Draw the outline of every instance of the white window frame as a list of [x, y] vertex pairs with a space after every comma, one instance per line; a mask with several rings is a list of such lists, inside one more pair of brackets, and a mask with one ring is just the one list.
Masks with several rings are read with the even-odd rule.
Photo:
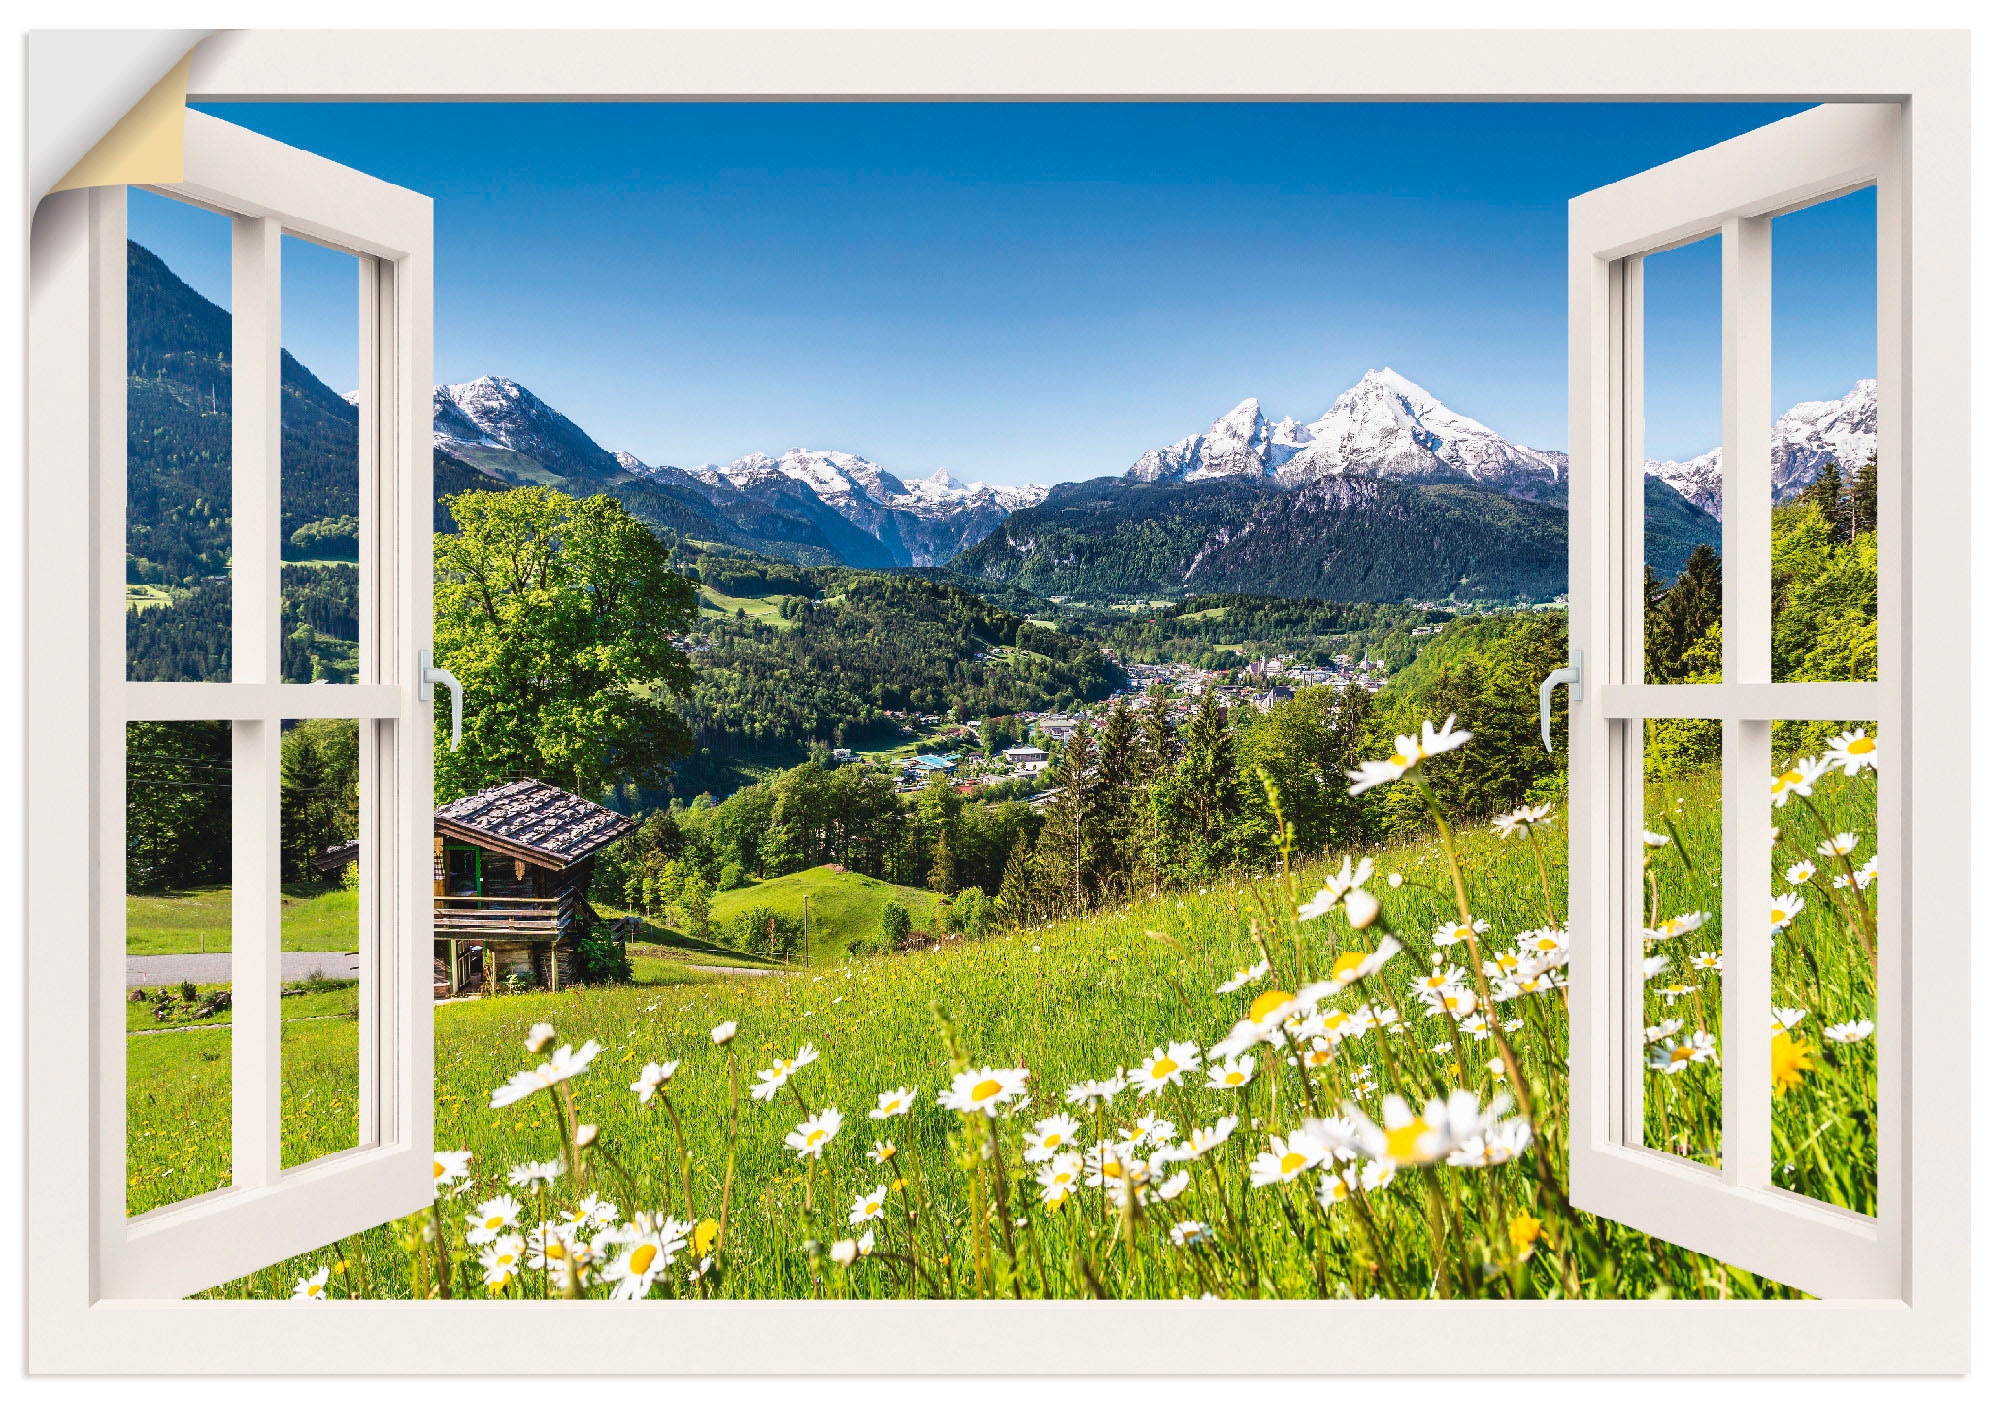
[[[29, 825], [31, 903], [88, 891], [91, 940], [74, 942], [96, 981], [91, 1056], [35, 1073], [78, 1079], [69, 1093], [86, 1110], [91, 1164], [62, 1187], [90, 1228], [85, 1259], [98, 1299], [174, 1299], [268, 1265], [273, 1247], [297, 1253], [422, 1207], [431, 1197], [431, 719], [414, 683], [415, 660], [431, 639], [430, 200], [196, 111], [185, 113], [185, 180], [157, 191], [228, 219], [232, 252], [232, 667], [228, 682], [125, 681], [127, 192], [123, 185], [74, 192], [48, 213], [73, 258], [36, 308], [36, 327], [91, 360], [89, 436], [72, 468], [96, 549], [82, 551], [92, 585], [64, 598], [37, 593], [34, 642], [38, 672], [66, 652], [77, 682], [46, 698], [67, 716], [32, 715], [33, 758], [91, 777], [91, 832]], [[127, 1218], [125, 977], [125, 746], [128, 721], [229, 721], [232, 734], [231, 1184], [224, 1188]], [[285, 720], [346, 717], [357, 721], [361, 810], [357, 1147], [285, 1170], [281, 1163], [279, 740]], [[281, 260], [288, 235], [354, 254], [358, 277], [359, 674], [354, 685], [286, 685], [280, 669]]]
[[[1906, 951], [1901, 1016], [1910, 1033], [1899, 1093], [1924, 1154], [1903, 1164], [1900, 1282], [1882, 1295], [1807, 1302], [1433, 1302], [1045, 1304], [1024, 1308], [1003, 1361], [981, 1347], [998, 1304], [657, 1303], [379, 1302], [306, 1310], [282, 1302], [180, 1303], [105, 1299], [80, 1258], [71, 1180], [88, 1170], [87, 1082], [64, 1067], [89, 1064], [89, 959], [61, 938], [74, 913], [30, 863], [30, 1365], [39, 1371], [436, 1371], [479, 1357], [520, 1372], [1066, 1372], [1322, 1367], [1301, 1352], [1302, 1328], [1338, 1342], [1323, 1367], [1344, 1371], [1957, 1372], [1970, 1356], [1970, 1016], [1959, 980], [1969, 957], [1969, 669], [1956, 608], [1904, 609], [1904, 921], [1926, 935]], [[1904, 110], [1903, 358], [1915, 394], [1903, 429], [1902, 573], [1899, 599], [1960, 601], [1970, 591], [1969, 66], [1966, 35], [1940, 32], [941, 32], [398, 33], [250, 31], [218, 35], [195, 51], [189, 99], [786, 98], [1708, 99], [1895, 102]], [[90, 621], [52, 596], [89, 587], [89, 501], [64, 469], [88, 460], [94, 424], [88, 348], [69, 325], [89, 311], [90, 278], [79, 264], [89, 198], [64, 195], [43, 205], [31, 258], [29, 834], [89, 834], [90, 799], [69, 781], [90, 740], [75, 694], [89, 657], [56, 635]], [[1492, 1340], [1529, 1331], [1550, 1349], [1493, 1353]], [[38, 849], [66, 866], [54, 835]]]
[[[1911, 855], [1903, 802], [1912, 758], [1903, 705], [1908, 603], [1904, 582], [1906, 446], [1904, 117], [1896, 104], [1824, 105], [1577, 197], [1570, 203], [1571, 373], [1571, 642], [1585, 681], [1572, 689], [1570, 895], [1573, 932], [1571, 1199], [1580, 1207], [1823, 1297], [1893, 1297], [1901, 1284], [1910, 1124], [1903, 1115], [1907, 1027], [1903, 1006]], [[1771, 1079], [1763, 1050], [1771, 1035], [1771, 721], [1791, 719], [1874, 722], [1880, 746], [1879, 831], [1878, 1212], [1872, 1219], [1771, 1186]], [[1872, 185], [1877, 191], [1877, 338], [1879, 369], [1879, 682], [1773, 683], [1771, 679], [1772, 220], [1787, 212]], [[1644, 722], [1660, 717], [1714, 717], [1722, 726], [1722, 1169], [1643, 1147], [1642, 870]], [[1644, 683], [1644, 258], [1716, 234], [1721, 242], [1722, 681], [1712, 685]]]

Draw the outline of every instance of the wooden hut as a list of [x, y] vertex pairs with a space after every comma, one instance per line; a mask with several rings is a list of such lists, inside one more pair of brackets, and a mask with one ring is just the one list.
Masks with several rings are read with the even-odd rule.
[[586, 898], [596, 853], [637, 828], [635, 820], [551, 785], [526, 778], [495, 786], [445, 805], [436, 811], [434, 846], [434, 963], [436, 992], [440, 998], [474, 990], [492, 992], [524, 981], [556, 990], [575, 980], [578, 945], [596, 918]]

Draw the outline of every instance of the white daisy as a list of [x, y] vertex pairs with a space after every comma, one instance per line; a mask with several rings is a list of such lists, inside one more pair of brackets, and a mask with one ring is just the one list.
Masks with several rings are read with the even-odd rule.
[[1796, 893], [1787, 892], [1774, 895], [1771, 916], [1771, 929], [1774, 934], [1789, 927], [1805, 907], [1804, 899]]
[[327, 1299], [325, 1289], [329, 1275], [329, 1268], [323, 1266], [316, 1273], [299, 1279], [296, 1283], [291, 1299], [300, 1300], [323, 1301]]
[[1770, 793], [1773, 807], [1783, 807], [1791, 796], [1810, 797], [1817, 783], [1832, 767], [1833, 762], [1823, 757], [1815, 759], [1799, 759], [1790, 769], [1772, 777]]
[[1160, 1094], [1169, 1085], [1181, 1085], [1186, 1071], [1199, 1066], [1201, 1058], [1197, 1046], [1190, 1042], [1176, 1042], [1163, 1049], [1157, 1046], [1150, 1055], [1126, 1074], [1128, 1083], [1137, 1087], [1141, 1098]]
[[1830, 1042], [1852, 1044], [1863, 1042], [1871, 1036], [1874, 1030], [1874, 1025], [1871, 1020], [1860, 1019], [1827, 1026], [1824, 1030], [1824, 1036]]
[[1256, 1067], [1255, 1059], [1247, 1054], [1230, 1060], [1214, 1062], [1208, 1068], [1208, 1085], [1211, 1089], [1230, 1090], [1248, 1086], [1255, 1077]]
[[1230, 978], [1216, 988], [1217, 995], [1229, 994], [1262, 980], [1269, 974], [1269, 961], [1261, 961], [1251, 967], [1237, 969]]
[[517, 1225], [521, 1205], [510, 1195], [503, 1194], [479, 1204], [475, 1211], [466, 1217], [467, 1229], [466, 1242], [476, 1245], [495, 1241], [502, 1232]]
[[592, 1247], [607, 1258], [602, 1273], [605, 1280], [614, 1283], [612, 1299], [643, 1300], [660, 1276], [686, 1246], [692, 1226], [668, 1215], [656, 1219], [648, 1214], [638, 1214], [630, 1226], [605, 1235]]
[[1546, 822], [1552, 812], [1552, 804], [1544, 804], [1536, 806], [1523, 806], [1493, 819], [1492, 824], [1498, 838], [1508, 839], [1528, 831]]
[[819, 1159], [843, 1124], [843, 1117], [837, 1109], [829, 1108], [801, 1123], [793, 1132], [786, 1135], [784, 1143], [795, 1151], [799, 1158]]
[[434, 1186], [440, 1188], [467, 1178], [469, 1174], [469, 1165], [472, 1155], [469, 1151], [460, 1150], [456, 1151], [435, 1151], [434, 1156]]
[[1829, 764], [1840, 767], [1848, 778], [1855, 777], [1863, 769], [1876, 769], [1878, 765], [1878, 750], [1876, 740], [1868, 734], [1864, 728], [1856, 728], [1840, 734], [1828, 743], [1823, 757]]
[[659, 1090], [669, 1083], [680, 1065], [679, 1061], [671, 1061], [663, 1064], [650, 1062], [643, 1065], [637, 1081], [629, 1088], [637, 1094], [641, 1105], [648, 1103]]
[[1331, 1163], [1331, 1151], [1328, 1145], [1302, 1127], [1283, 1139], [1275, 1135], [1269, 1137], [1270, 1150], [1259, 1153], [1250, 1165], [1250, 1183], [1254, 1188], [1292, 1182], [1309, 1169], [1324, 1167]]
[[509, 1171], [508, 1182], [515, 1187], [532, 1187], [539, 1183], [553, 1184], [562, 1174], [564, 1167], [560, 1160], [543, 1162], [531, 1161], [513, 1166]]
[[1052, 1157], [1060, 1150], [1073, 1144], [1082, 1127], [1081, 1122], [1069, 1115], [1059, 1113], [1036, 1122], [1032, 1130], [1025, 1135], [1023, 1158], [1027, 1163], [1038, 1163]]
[[566, 1044], [559, 1048], [548, 1062], [534, 1069], [516, 1073], [507, 1083], [493, 1092], [490, 1101], [490, 1109], [500, 1109], [580, 1074], [604, 1048], [594, 1040], [589, 1040], [578, 1050]]
[[916, 1093], [913, 1088], [899, 1087], [878, 1094], [878, 1106], [867, 1113], [871, 1119], [884, 1120], [908, 1114], [915, 1103]]
[[480, 1253], [479, 1260], [484, 1282], [489, 1288], [497, 1289], [506, 1286], [521, 1269], [526, 1239], [519, 1233], [506, 1233], [488, 1244]]
[[964, 1113], [982, 1112], [995, 1117], [1002, 1105], [1024, 1095], [1030, 1072], [1024, 1068], [979, 1068], [956, 1074], [950, 1088], [938, 1094], [938, 1105]]
[[874, 1189], [855, 1198], [851, 1207], [848, 1222], [853, 1226], [882, 1218], [888, 1190], [886, 1185], [877, 1185]]

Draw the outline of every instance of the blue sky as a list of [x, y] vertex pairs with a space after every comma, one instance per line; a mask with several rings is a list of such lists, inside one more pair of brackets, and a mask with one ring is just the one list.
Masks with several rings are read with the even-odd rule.
[[[1794, 107], [1699, 104], [436, 104], [211, 104], [214, 114], [434, 196], [437, 201], [437, 378], [456, 381], [491, 372], [522, 381], [608, 447], [683, 466], [800, 446], [857, 451], [908, 477], [945, 466], [964, 479], [1057, 481], [1120, 472], [1143, 451], [1195, 431], [1250, 394], [1274, 416], [1316, 417], [1367, 369], [1389, 364], [1461, 411], [1530, 446], [1565, 447], [1564, 203], [1572, 195], [1784, 116]], [[1776, 239], [1774, 407], [1838, 395], [1874, 369], [1872, 193], [1784, 218]], [[1648, 453], [1687, 457], [1718, 441], [1717, 265], [1711, 243], [1660, 257], [1648, 273]], [[339, 390], [355, 379], [352, 264], [316, 249], [287, 263], [285, 345]], [[226, 301], [227, 235], [220, 218], [135, 200], [133, 231], [206, 294]]]

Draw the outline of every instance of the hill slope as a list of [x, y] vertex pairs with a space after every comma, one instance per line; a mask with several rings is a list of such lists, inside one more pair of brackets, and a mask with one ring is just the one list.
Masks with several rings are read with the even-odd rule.
[[851, 941], [879, 932], [882, 912], [891, 903], [903, 904], [916, 928], [928, 928], [935, 899], [932, 893], [829, 867], [812, 868], [717, 894], [712, 905], [712, 918], [721, 926], [739, 912], [761, 906], [795, 918], [810, 909], [809, 958], [816, 961], [840, 958]]

